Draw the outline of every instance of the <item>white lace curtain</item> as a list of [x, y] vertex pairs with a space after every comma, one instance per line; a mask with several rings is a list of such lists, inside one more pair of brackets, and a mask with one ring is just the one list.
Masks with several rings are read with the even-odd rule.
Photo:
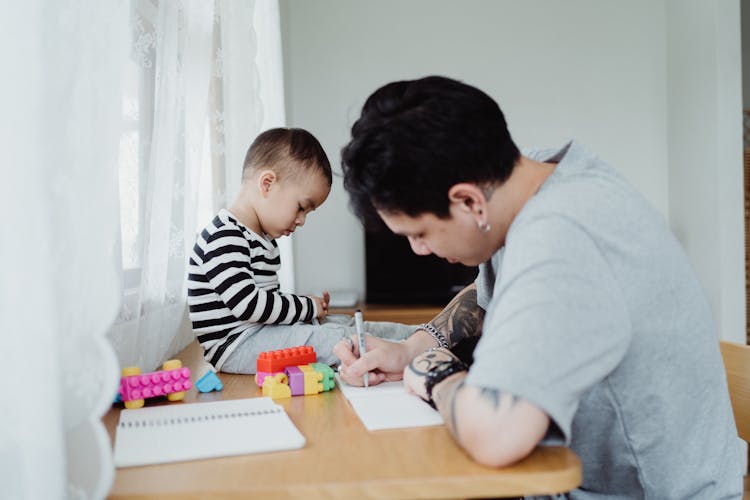
[[[185, 262], [194, 242], [196, 230], [208, 223], [217, 210], [231, 202], [238, 189], [244, 155], [252, 138], [265, 128], [284, 124], [278, 9], [275, 1], [161, 2], [138, 0], [132, 2], [133, 53], [128, 91], [125, 121], [135, 126], [122, 137], [121, 160], [124, 165], [120, 188], [122, 201], [130, 206], [123, 213], [123, 260], [125, 271], [124, 306], [110, 335], [122, 366], [135, 365], [152, 370], [193, 339], [185, 308]], [[292, 262], [286, 245], [285, 263]]]
[[253, 136], [263, 129], [284, 124], [277, 5], [275, 1], [166, 1], [27, 0], [5, 4], [0, 20], [0, 52], [5, 70], [0, 85], [0, 134], [2, 157], [0, 208], [4, 233], [1, 246], [0, 334], [5, 351], [0, 404], [0, 496], [7, 499], [104, 498], [114, 475], [109, 438], [99, 419], [112, 403], [121, 364], [134, 364], [150, 371], [189, 340], [189, 326], [184, 324], [184, 263], [198, 224], [236, 193], [243, 154]]

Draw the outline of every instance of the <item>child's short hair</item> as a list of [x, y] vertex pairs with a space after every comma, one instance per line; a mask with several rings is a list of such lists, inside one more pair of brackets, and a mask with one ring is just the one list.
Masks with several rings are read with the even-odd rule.
[[318, 140], [309, 132], [300, 128], [274, 128], [263, 132], [254, 140], [247, 152], [243, 167], [243, 178], [251, 172], [258, 168], [268, 168], [274, 171], [281, 178], [293, 177], [301, 173], [297, 167], [301, 166], [307, 171], [318, 171], [326, 177], [329, 187], [332, 183], [332, 173], [330, 164], [326, 154]]

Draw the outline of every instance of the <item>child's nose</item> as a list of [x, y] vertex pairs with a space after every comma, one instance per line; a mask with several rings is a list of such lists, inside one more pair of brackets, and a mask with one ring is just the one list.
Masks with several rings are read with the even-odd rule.
[[307, 215], [303, 214], [301, 215], [300, 215], [296, 218], [295, 223], [298, 226], [303, 226], [305, 222], [306, 216]]

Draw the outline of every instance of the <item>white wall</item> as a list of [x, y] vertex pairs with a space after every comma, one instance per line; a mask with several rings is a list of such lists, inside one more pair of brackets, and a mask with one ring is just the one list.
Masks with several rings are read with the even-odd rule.
[[[671, 209], [670, 190], [680, 188], [670, 181], [670, 148], [677, 139], [669, 134], [668, 89], [668, 50], [680, 52], [681, 47], [667, 44], [667, 14], [674, 15], [666, 0], [632, 0], [628, 2], [593, 0], [546, 1], [470, 0], [459, 2], [440, 0], [382, 0], [375, 2], [360, 0], [281, 0], [288, 124], [308, 128], [319, 137], [334, 166], [339, 171], [339, 153], [366, 97], [376, 88], [393, 80], [441, 73], [480, 87], [494, 97], [505, 111], [513, 137], [522, 148], [557, 146], [575, 137], [622, 171], [666, 217]], [[364, 290], [364, 242], [360, 226], [347, 209], [348, 198], [338, 180], [329, 199], [294, 237], [297, 292], [304, 293], [328, 289]], [[719, 277], [719, 288], [708, 286], [715, 307], [723, 308], [721, 288], [727, 273], [743, 273], [744, 265], [736, 269], [733, 257]], [[697, 262], [702, 279], [713, 269], [710, 257]], [[697, 0], [686, 3], [688, 10], [703, 14]], [[718, 207], [708, 217], [718, 227], [720, 221]], [[718, 159], [718, 138], [708, 149]], [[700, 234], [702, 225], [682, 234]], [[721, 0], [727, 5], [738, 5], [737, 0]], [[714, 250], [715, 263], [724, 256]], [[736, 229], [732, 219], [725, 230]], [[714, 107], [720, 96], [714, 91]], [[719, 201], [715, 192], [712, 203]]]
[[742, 109], [739, 1], [706, 2], [702, 0], [669, 0], [668, 5], [668, 28], [669, 76], [668, 80], [669, 178], [669, 203], [671, 227], [685, 247], [708, 293], [722, 338], [743, 341], [745, 332], [744, 228], [742, 149]]
[[741, 21], [742, 31], [741, 35], [742, 43], [742, 70], [743, 102], [745, 110], [750, 108], [750, 2], [745, 1], [745, 5], [741, 5]]

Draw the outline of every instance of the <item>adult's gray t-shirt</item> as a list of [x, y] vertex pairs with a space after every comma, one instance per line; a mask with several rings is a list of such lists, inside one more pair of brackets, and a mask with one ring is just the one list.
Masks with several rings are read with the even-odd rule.
[[583, 485], [569, 496], [574, 499], [633, 498], [676, 499], [741, 498], [743, 456], [731, 409], [716, 331], [707, 299], [686, 256], [659, 213], [611, 167], [573, 141], [559, 150], [540, 151], [526, 155], [540, 161], [559, 162], [551, 175], [518, 214], [509, 229], [504, 247], [481, 267], [477, 282], [479, 304], [487, 311], [482, 334], [466, 383], [512, 393], [544, 409], [552, 421], [544, 443], [567, 444], [582, 458]]

